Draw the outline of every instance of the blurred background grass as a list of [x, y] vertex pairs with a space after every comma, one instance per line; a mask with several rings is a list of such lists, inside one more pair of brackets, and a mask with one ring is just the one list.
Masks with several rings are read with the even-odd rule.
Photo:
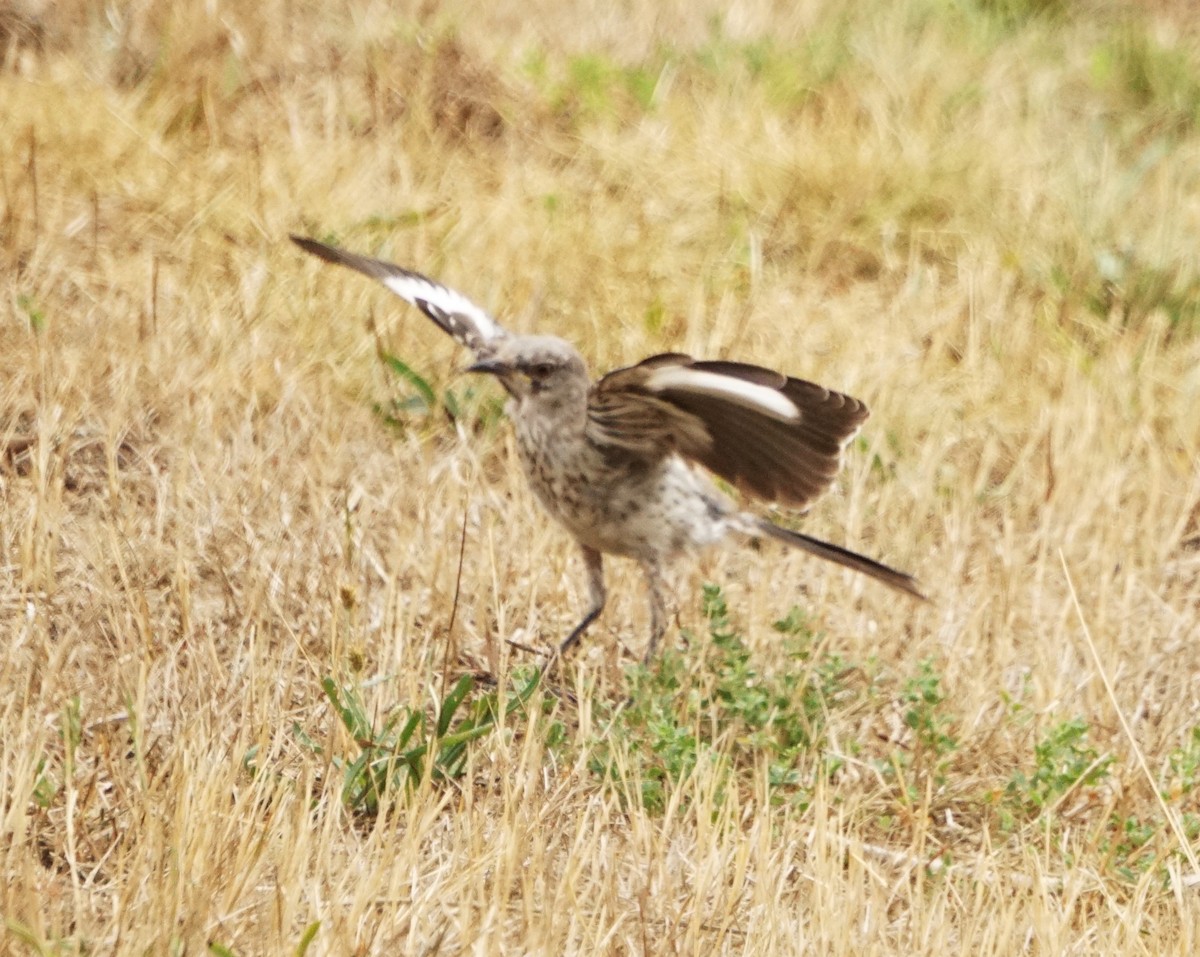
[[[1198, 923], [1194, 863], [1200, 686], [1200, 35], [1192, 4], [1002, 0], [685, 3], [195, 3], [0, 2], [0, 585], [4, 891], [11, 946], [57, 953], [292, 950], [315, 920], [319, 952], [482, 951], [1013, 952], [1192, 952]], [[506, 675], [514, 653], [503, 639], [550, 643], [572, 623], [583, 585], [569, 543], [535, 511], [496, 422], [496, 396], [455, 374], [462, 357], [417, 314], [356, 277], [314, 267], [285, 240], [303, 231], [419, 269], [459, 288], [515, 327], [574, 339], [598, 372], [668, 348], [768, 363], [862, 397], [874, 410], [837, 490], [803, 518], [804, 528], [918, 573], [936, 604], [912, 609], [851, 576], [772, 550], [717, 553], [679, 571], [680, 628], [706, 636], [698, 582], [720, 582], [749, 657], [696, 638], [639, 709], [682, 707], [686, 687], [707, 702], [713, 666], [768, 689], [801, 667], [770, 624], [802, 608], [825, 703], [789, 717], [820, 743], [780, 758], [755, 735], [714, 737], [715, 766], [689, 752], [652, 805], [630, 804], [588, 773], [593, 732], [633, 779], [648, 725], [591, 723], [628, 692], [622, 666], [646, 632], [636, 573], [614, 564], [615, 602], [571, 671], [574, 694], [549, 708], [570, 743], [538, 724], [485, 739], [455, 787], [428, 787], [358, 827], [342, 805], [335, 755], [354, 747], [322, 691], [322, 677], [361, 683], [365, 716], [442, 700], [448, 672]], [[457, 412], [452, 421], [375, 353], [394, 355]], [[804, 800], [769, 798], [771, 783], [794, 772]], [[732, 797], [717, 764], [749, 767]]]

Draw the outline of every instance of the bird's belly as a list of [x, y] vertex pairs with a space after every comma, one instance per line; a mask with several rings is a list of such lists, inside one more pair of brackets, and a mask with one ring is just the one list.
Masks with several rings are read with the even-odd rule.
[[521, 456], [533, 491], [550, 515], [563, 525], [579, 542], [602, 552], [656, 561], [687, 548], [713, 543], [725, 535], [729, 503], [708, 481], [680, 459], [672, 456], [652, 465], [621, 463], [612, 465], [599, 456], [586, 456], [586, 450], [574, 461], [548, 462], [545, 456]]

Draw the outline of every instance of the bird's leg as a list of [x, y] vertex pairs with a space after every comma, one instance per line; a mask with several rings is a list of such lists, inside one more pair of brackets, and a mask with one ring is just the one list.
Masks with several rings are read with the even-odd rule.
[[558, 650], [559, 655], [564, 654], [577, 643], [581, 636], [603, 611], [606, 601], [606, 591], [603, 573], [603, 562], [601, 552], [583, 544], [581, 548], [586, 570], [590, 602], [589, 608], [584, 617], [561, 644]]
[[665, 584], [661, 569], [655, 560], [645, 560], [640, 563], [648, 585], [651, 615], [651, 631], [649, 643], [643, 659], [644, 664], [649, 665], [655, 657], [657, 646], [666, 629], [667, 621], [667, 605]]

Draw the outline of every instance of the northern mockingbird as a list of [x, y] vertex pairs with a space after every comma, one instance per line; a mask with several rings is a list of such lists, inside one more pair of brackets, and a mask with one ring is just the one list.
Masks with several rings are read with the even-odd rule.
[[827, 489], [840, 467], [842, 449], [870, 413], [861, 401], [763, 367], [728, 361], [698, 361], [678, 352], [656, 355], [592, 381], [582, 357], [571, 344], [554, 336], [513, 335], [461, 294], [415, 272], [295, 235], [290, 238], [307, 253], [368, 275], [417, 308], [475, 356], [469, 371], [494, 375], [510, 396], [506, 408], [515, 430], [517, 452], [530, 485], [542, 505], [578, 542], [586, 569], [590, 603], [585, 615], [559, 646], [560, 653], [569, 650], [603, 610], [606, 598], [602, 555], [610, 554], [637, 559], [648, 581], [652, 627], [645, 660], [650, 662], [668, 621], [662, 566], [673, 554], [718, 542], [731, 533], [745, 537], [764, 535], [865, 574], [914, 597], [924, 598], [912, 577], [859, 554], [782, 527], [738, 507], [695, 466], [702, 465], [749, 496], [802, 509]]

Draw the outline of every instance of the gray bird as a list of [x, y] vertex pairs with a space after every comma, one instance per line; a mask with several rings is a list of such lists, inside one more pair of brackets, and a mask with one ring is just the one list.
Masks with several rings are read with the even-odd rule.
[[602, 555], [611, 554], [636, 559], [644, 572], [650, 591], [651, 631], [645, 661], [650, 662], [668, 621], [663, 564], [676, 553], [716, 543], [731, 533], [749, 538], [764, 535], [855, 570], [917, 598], [924, 598], [911, 576], [846, 549], [782, 527], [738, 507], [695, 466], [699, 464], [750, 496], [803, 509], [828, 488], [840, 468], [842, 450], [870, 413], [859, 400], [760, 366], [726, 361], [698, 361], [678, 352], [656, 355], [592, 381], [582, 357], [570, 343], [553, 336], [513, 335], [466, 297], [416, 272], [295, 235], [290, 238], [308, 253], [372, 277], [418, 309], [475, 356], [469, 371], [494, 375], [510, 396], [506, 408], [515, 430], [518, 457], [540, 504], [578, 541], [586, 570], [590, 600], [586, 614], [560, 645], [559, 653], [568, 651], [602, 612], [606, 599]]

